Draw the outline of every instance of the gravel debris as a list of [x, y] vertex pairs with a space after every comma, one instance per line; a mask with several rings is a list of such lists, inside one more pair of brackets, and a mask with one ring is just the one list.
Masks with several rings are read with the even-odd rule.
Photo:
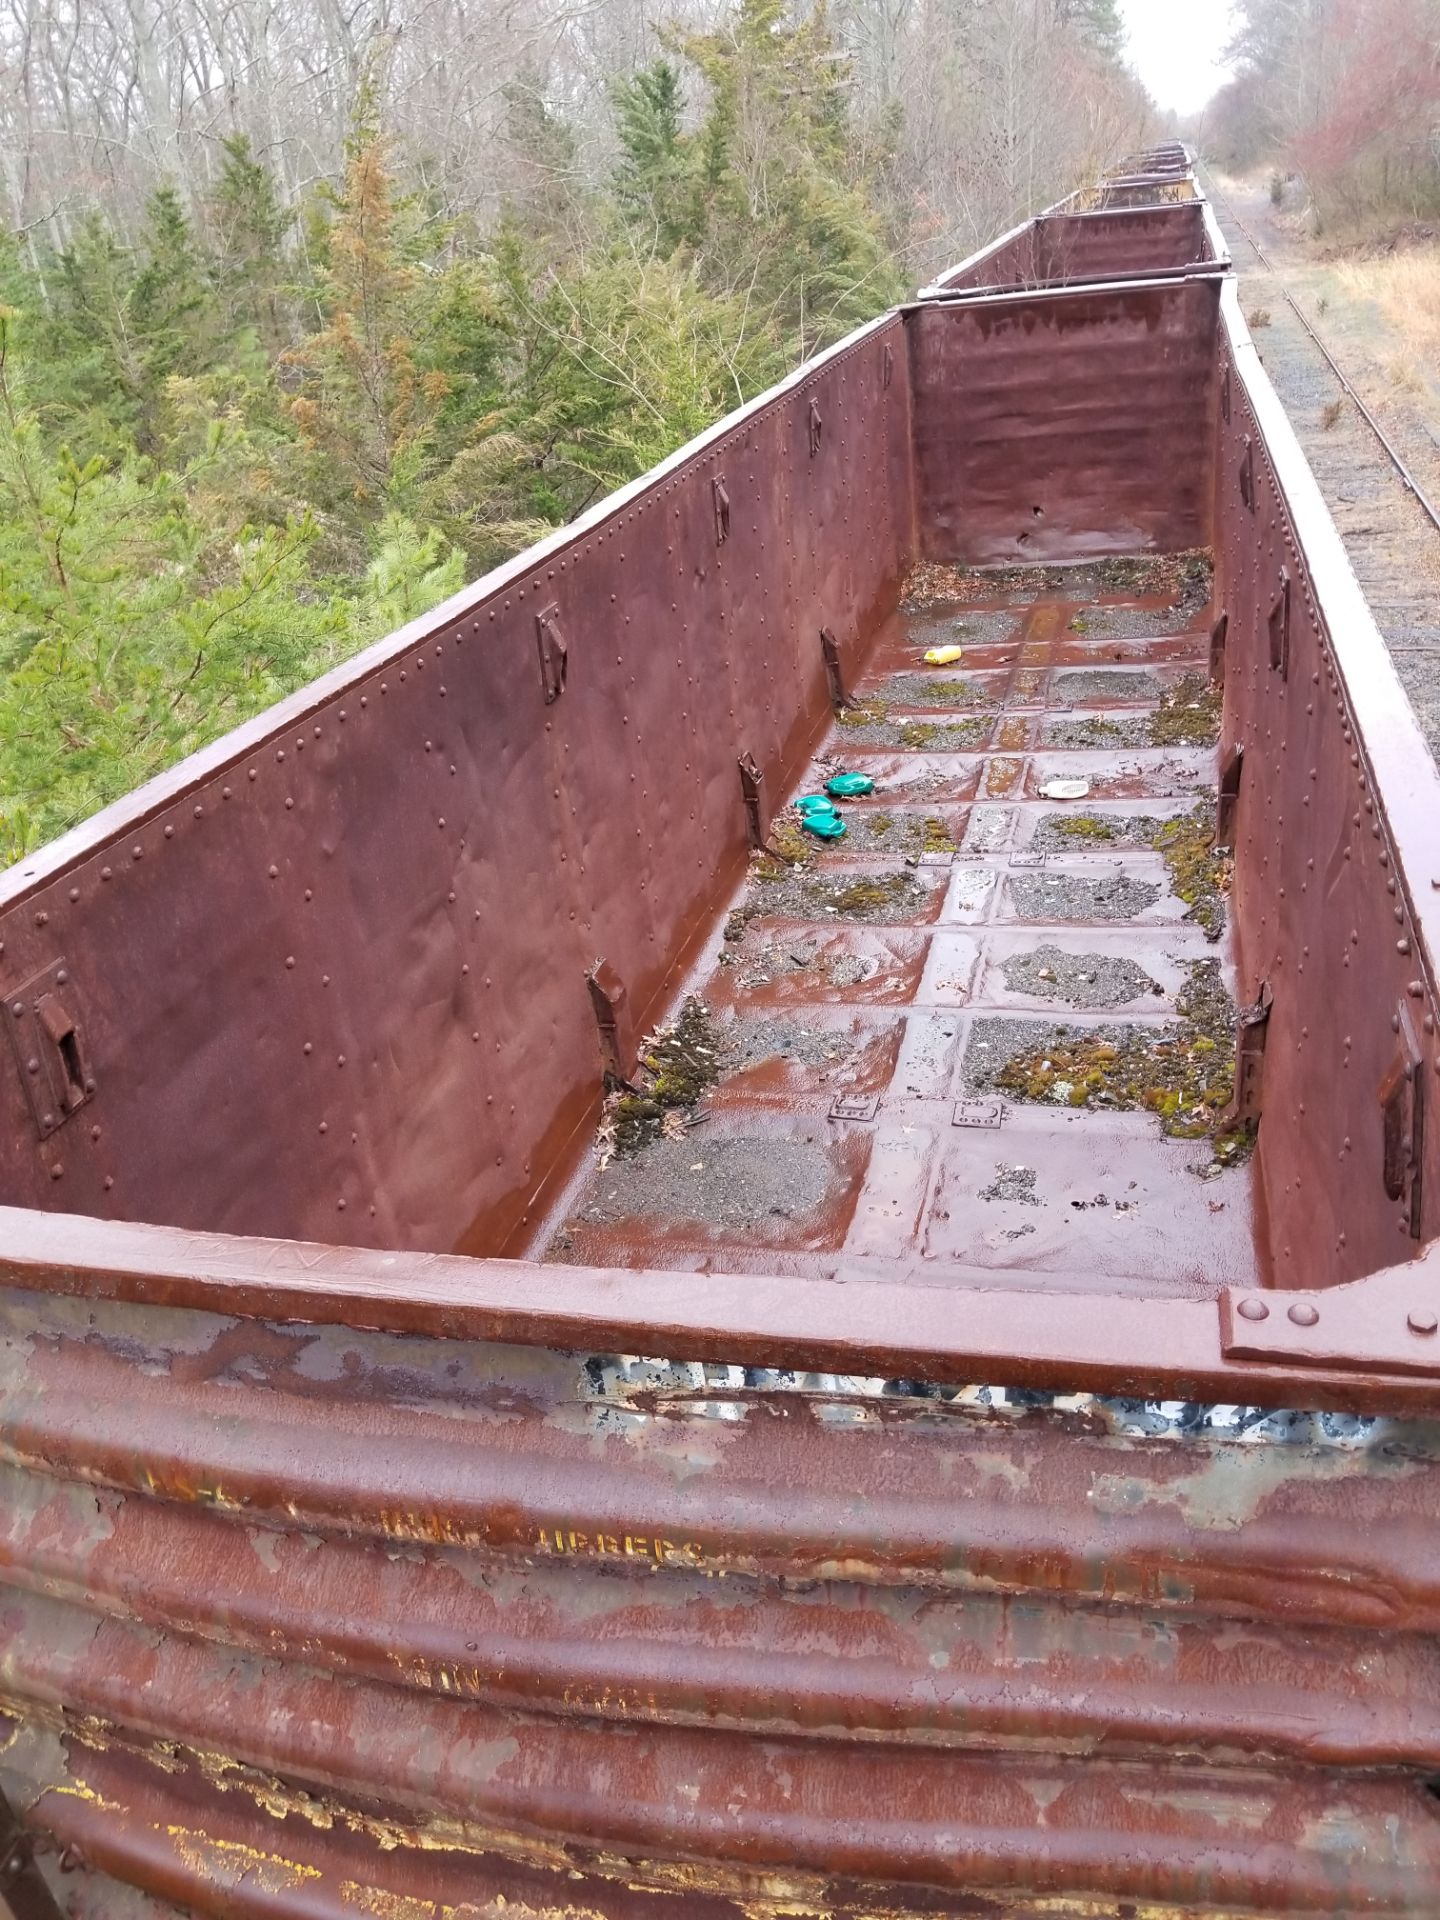
[[857, 1036], [841, 1028], [803, 1026], [798, 1019], [745, 1017], [741, 1016], [720, 1030], [719, 1037], [723, 1073], [735, 1072], [781, 1056], [803, 1066], [823, 1067], [846, 1062], [857, 1051]]
[[1053, 691], [1056, 703], [1072, 706], [1082, 706], [1101, 701], [1117, 701], [1154, 705], [1161, 697], [1161, 684], [1154, 673], [1142, 669], [1096, 668], [1062, 670], [1056, 674]]
[[[973, 1023], [961, 1070], [966, 1085], [974, 1092], [997, 1092], [1028, 1103], [1072, 1109], [1148, 1110], [1158, 1116], [1163, 1133], [1173, 1138], [1209, 1139], [1212, 1165], [1222, 1169], [1242, 1163], [1254, 1144], [1253, 1129], [1224, 1130], [1234, 1089], [1235, 1056], [1234, 1007], [1215, 960], [1192, 962], [1188, 980], [1176, 998], [1176, 1017], [1163, 1023], [1080, 1026], [994, 1016]], [[1216, 1178], [1201, 1161], [1190, 1169], [1203, 1178]]]
[[744, 908], [746, 915], [810, 920], [841, 919], [875, 924], [906, 924], [918, 919], [928, 901], [930, 888], [906, 870], [816, 874], [803, 868], [785, 871], [772, 878], [755, 875]]
[[1045, 816], [1037, 826], [1031, 845], [1037, 850], [1074, 852], [1115, 848], [1151, 848], [1161, 825], [1160, 819], [1151, 816], [1072, 810]]
[[1041, 1205], [1035, 1191], [1037, 1179], [1036, 1170], [1025, 1166], [996, 1163], [996, 1178], [990, 1185], [980, 1190], [979, 1198], [991, 1202], [1003, 1201], [1032, 1206]]
[[824, 850], [833, 857], [874, 854], [913, 858], [925, 852], [954, 852], [959, 845], [958, 820], [936, 813], [889, 809], [881, 805], [842, 806], [847, 832], [842, 841], [827, 843]]
[[750, 989], [798, 973], [812, 973], [817, 985], [829, 985], [843, 990], [863, 983], [879, 968], [877, 960], [851, 952], [824, 950], [816, 941], [793, 937], [784, 941], [760, 940], [742, 930], [740, 937], [744, 944], [738, 955], [727, 953], [722, 957], [737, 968], [736, 983], [740, 989]]
[[1150, 714], [1105, 714], [1077, 718], [1047, 717], [1042, 724], [1040, 742], [1042, 748], [1070, 750], [1093, 748], [1116, 749], [1144, 747], [1150, 745]]
[[1161, 995], [1164, 991], [1136, 962], [1122, 957], [1097, 953], [1073, 954], [1053, 945], [1046, 945], [1028, 952], [1012, 955], [1000, 964], [1006, 988], [1045, 1000], [1058, 1001], [1077, 1009], [1106, 1009], [1122, 1006], [1151, 995]]
[[985, 704], [991, 696], [991, 689], [963, 677], [952, 667], [931, 672], [895, 675], [885, 681], [880, 696], [889, 707], [975, 708]]
[[845, 747], [901, 748], [939, 753], [974, 752], [988, 740], [995, 716], [989, 714], [944, 721], [891, 718], [882, 702], [876, 701], [837, 716], [837, 723], [843, 729]]
[[980, 608], [966, 605], [947, 590], [931, 597], [911, 593], [901, 604], [903, 613], [928, 616], [909, 620], [906, 629], [908, 639], [920, 649], [949, 645], [1003, 645], [1017, 638], [1022, 626], [1023, 614], [1004, 608]]
[[908, 609], [949, 601], [959, 604], [973, 600], [1022, 599], [1027, 604], [1039, 598], [1086, 603], [1114, 593], [1160, 600], [1191, 615], [1207, 605], [1213, 568], [1209, 551], [1199, 549], [1184, 553], [1108, 559], [1067, 564], [968, 568], [929, 562], [918, 563], [907, 580], [902, 605]]
[[1183, 633], [1194, 626], [1199, 610], [1181, 606], [1148, 610], [1125, 606], [1091, 605], [1071, 620], [1070, 631], [1085, 638], [1104, 639], [1145, 638]]
[[633, 1158], [618, 1161], [597, 1176], [577, 1220], [601, 1225], [639, 1216], [730, 1230], [749, 1230], [769, 1225], [777, 1218], [805, 1221], [821, 1211], [837, 1182], [837, 1169], [824, 1149], [812, 1142], [783, 1137], [752, 1138], [696, 1135], [682, 1141], [660, 1140]]
[[1012, 873], [1007, 876], [1012, 900], [1021, 919], [1043, 923], [1049, 921], [1111, 921], [1137, 918], [1162, 898], [1160, 884], [1139, 880], [1124, 872], [1101, 876], [1046, 871], [1031, 873]]

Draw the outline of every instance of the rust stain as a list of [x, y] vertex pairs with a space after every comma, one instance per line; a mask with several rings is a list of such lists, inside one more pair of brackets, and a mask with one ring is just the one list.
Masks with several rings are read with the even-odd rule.
[[[1440, 1223], [1440, 1129], [1422, 1124], [1437, 1057], [1430, 860], [1439, 796], [1245, 342], [1183, 150], [1161, 147], [1008, 236], [566, 531], [0, 883], [6, 1001], [67, 973], [97, 1069], [93, 1099], [40, 1142], [20, 1078], [1, 1074], [0, 1760], [19, 1817], [72, 1860], [92, 1912], [109, 1889], [249, 1920], [468, 1920], [483, 1913], [592, 1920], [1218, 1919], [1274, 1913], [1431, 1920], [1440, 1872], [1440, 1548], [1432, 1383], [1282, 1348], [1273, 1364], [1228, 1358], [1215, 1301], [1227, 1287], [1280, 1323], [1284, 1295], [1396, 1266]], [[1254, 1161], [1210, 1170], [1207, 1142], [986, 1074], [985, 1048], [1127, 1023], [1165, 1046], [1188, 969], [1212, 956], [1267, 1017]], [[656, 1152], [593, 1156], [602, 1076], [689, 987], [703, 995], [715, 1073], [656, 1112]], [[1224, 768], [1234, 857], [1228, 928], [1213, 946], [1172, 885], [1155, 826], [1209, 805]], [[784, 803], [846, 768], [871, 775], [840, 843], [810, 847]], [[1175, 725], [1177, 688], [1223, 672], [1219, 741]], [[570, 648], [563, 693], [536, 670], [539, 609]], [[931, 675], [923, 651], [968, 626], [953, 676]], [[1209, 546], [1215, 573], [1194, 591], [1179, 554]], [[1044, 790], [1079, 775], [1084, 807]]]
[[280, 1894], [324, 1878], [319, 1869], [272, 1853], [267, 1853], [239, 1842], [214, 1838], [173, 1824], [165, 1829], [180, 1855], [201, 1879], [223, 1885], [251, 1885], [266, 1895]]

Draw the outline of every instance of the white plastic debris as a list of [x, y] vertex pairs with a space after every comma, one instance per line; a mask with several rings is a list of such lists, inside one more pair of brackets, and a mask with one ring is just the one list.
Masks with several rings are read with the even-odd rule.
[[1074, 800], [1088, 797], [1090, 790], [1090, 782], [1082, 778], [1057, 779], [1046, 782], [1039, 790], [1042, 797], [1054, 800]]

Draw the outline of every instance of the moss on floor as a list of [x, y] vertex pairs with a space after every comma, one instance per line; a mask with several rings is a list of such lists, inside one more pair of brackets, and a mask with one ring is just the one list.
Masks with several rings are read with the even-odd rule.
[[1218, 740], [1223, 700], [1222, 690], [1201, 674], [1189, 674], [1162, 696], [1159, 706], [1149, 719], [1149, 734], [1154, 746], [1211, 746]]
[[652, 1033], [643, 1044], [633, 1086], [613, 1088], [605, 1099], [597, 1139], [603, 1163], [634, 1154], [661, 1137], [681, 1137], [700, 1099], [720, 1075], [722, 1049], [708, 1009], [701, 1000], [688, 998], [676, 1020]]
[[1061, 840], [1085, 844], [1114, 841], [1117, 831], [1110, 821], [1095, 815], [1055, 815], [1046, 822], [1048, 836]]
[[1220, 1130], [1233, 1095], [1235, 1067], [1234, 1005], [1221, 979], [1217, 960], [1193, 962], [1188, 982], [1176, 999], [1177, 1020], [1160, 1028], [1136, 1025], [1061, 1029], [1035, 1052], [1011, 1056], [993, 1075], [994, 1086], [1027, 1102], [1155, 1112], [1167, 1136], [1213, 1139], [1216, 1159], [1233, 1163], [1249, 1151], [1250, 1133]]
[[888, 719], [888, 707], [885, 701], [877, 696], [873, 696], [861, 703], [837, 709], [834, 716], [837, 725], [848, 729], [882, 724]]
[[1160, 823], [1150, 844], [1164, 856], [1173, 893], [1187, 904], [1186, 918], [1200, 925], [1211, 940], [1218, 940], [1226, 924], [1226, 901], [1234, 865], [1229, 857], [1217, 858], [1214, 849], [1214, 810], [1203, 804], [1190, 813]]
[[753, 856], [751, 875], [760, 882], [777, 882], [790, 876], [795, 870], [810, 866], [819, 845], [814, 838], [806, 835], [796, 818], [787, 814], [772, 821], [766, 849]]
[[909, 874], [904, 872], [863, 876], [832, 889], [825, 903], [841, 916], [864, 918], [910, 903], [916, 892], [916, 883]]

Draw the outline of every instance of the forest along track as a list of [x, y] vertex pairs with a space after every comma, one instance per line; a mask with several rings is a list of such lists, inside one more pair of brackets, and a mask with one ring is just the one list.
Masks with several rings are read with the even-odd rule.
[[1235, 262], [1243, 308], [1263, 363], [1300, 440], [1433, 755], [1440, 760], [1440, 532], [1285, 297], [1289, 293], [1377, 420], [1420, 491], [1433, 503], [1440, 502], [1440, 423], [1421, 395], [1410, 400], [1389, 386], [1370, 356], [1384, 343], [1384, 321], [1342, 290], [1328, 265], [1296, 260], [1294, 240], [1277, 225], [1265, 193], [1231, 183], [1222, 191], [1211, 186], [1213, 206]]
[[[634, 1089], [613, 1094], [596, 1155], [545, 1245], [546, 1257], [601, 1265], [921, 1280], [936, 1285], [1092, 1291], [1097, 1281], [1146, 1296], [1209, 1297], [1225, 1284], [1259, 1285], [1248, 1143], [1221, 1126], [1233, 1075], [1233, 1011], [1225, 894], [1229, 863], [1211, 848], [1219, 697], [1207, 680], [1209, 561], [1191, 557], [977, 573], [923, 566], [798, 791], [816, 794], [842, 768], [872, 777], [874, 793], [842, 804], [846, 836], [821, 844], [786, 806], [683, 1016], [649, 1044]], [[923, 651], [954, 642], [965, 649], [960, 664], [927, 668]], [[1056, 779], [1088, 787], [1077, 800], [1045, 796]]]

